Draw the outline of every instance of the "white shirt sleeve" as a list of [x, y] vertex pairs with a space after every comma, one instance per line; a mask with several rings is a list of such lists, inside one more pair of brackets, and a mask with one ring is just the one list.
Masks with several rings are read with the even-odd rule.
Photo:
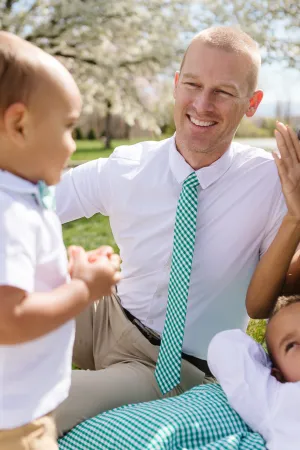
[[56, 188], [56, 212], [62, 223], [68, 222], [83, 217], [90, 217], [97, 213], [108, 215], [110, 200], [110, 181], [111, 171], [110, 173], [111, 159], [99, 158], [98, 160], [94, 160], [79, 166], [74, 169], [70, 169], [63, 177], [61, 181]]
[[0, 285], [5, 285], [19, 288], [30, 293], [34, 290], [35, 280], [36, 257], [38, 233], [36, 223], [28, 210], [23, 205], [16, 202], [9, 196], [0, 192], [1, 211], [0, 220]]
[[273, 197], [271, 210], [269, 212], [269, 219], [266, 225], [265, 233], [263, 241], [260, 250], [260, 258], [265, 253], [274, 239], [282, 222], [283, 219], [287, 212], [287, 209], [280, 182], [279, 183], [279, 179], [275, 188]]

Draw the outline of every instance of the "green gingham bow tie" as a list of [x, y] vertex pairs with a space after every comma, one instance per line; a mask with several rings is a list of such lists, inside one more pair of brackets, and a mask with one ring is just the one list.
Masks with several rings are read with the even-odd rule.
[[166, 316], [160, 349], [155, 371], [155, 376], [161, 391], [163, 395], [168, 392], [180, 383], [181, 360], [182, 346], [184, 334], [186, 313], [191, 269], [192, 265], [195, 241], [198, 199], [198, 187], [199, 183], [195, 171], [186, 178], [183, 184], [177, 207], [174, 231], [173, 248], [172, 259], [168, 292], [168, 299]]
[[40, 205], [47, 209], [51, 210], [55, 210], [55, 189], [54, 185], [49, 187], [44, 181], [38, 181], [37, 186], [38, 190], [37, 199]]

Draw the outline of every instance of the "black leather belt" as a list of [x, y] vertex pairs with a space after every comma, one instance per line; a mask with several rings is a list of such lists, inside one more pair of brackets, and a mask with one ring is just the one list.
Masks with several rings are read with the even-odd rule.
[[[139, 330], [147, 339], [151, 344], [156, 346], [160, 346], [161, 342], [160, 336], [154, 331], [144, 325], [128, 311], [123, 308], [123, 310], [126, 316]], [[204, 372], [206, 376], [213, 377], [212, 373], [210, 371], [208, 366], [207, 361], [198, 358], [193, 356], [182, 353], [182, 359], [186, 360], [203, 372]]]

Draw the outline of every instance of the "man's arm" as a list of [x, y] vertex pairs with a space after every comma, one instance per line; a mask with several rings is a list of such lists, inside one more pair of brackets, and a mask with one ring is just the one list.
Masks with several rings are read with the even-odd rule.
[[109, 178], [112, 174], [111, 169], [110, 159], [102, 158], [97, 159], [79, 166], [74, 169], [70, 169], [63, 177], [61, 181], [56, 188], [56, 212], [62, 223], [68, 222], [83, 217], [90, 217], [97, 213], [108, 215], [107, 209], [110, 202], [110, 182]]
[[283, 293], [295, 293], [300, 292], [300, 263], [299, 254], [294, 255], [300, 241], [300, 143], [292, 129], [285, 127], [282, 123], [277, 124], [276, 138], [278, 147], [281, 155], [281, 160], [274, 153], [274, 156], [282, 186], [282, 190], [287, 204], [288, 212], [284, 219], [274, 240], [259, 262], [255, 271], [248, 289], [246, 300], [246, 305], [249, 316], [256, 319], [261, 318], [268, 318], [274, 306], [279, 295]]

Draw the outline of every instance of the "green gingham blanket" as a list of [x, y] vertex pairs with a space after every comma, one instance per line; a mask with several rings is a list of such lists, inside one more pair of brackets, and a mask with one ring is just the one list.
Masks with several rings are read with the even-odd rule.
[[230, 406], [224, 393], [219, 384], [210, 384], [196, 387], [177, 397], [125, 406], [101, 414], [78, 425], [59, 441], [59, 450], [102, 450], [106, 449], [115, 450], [193, 450], [261, 450], [266, 448], [263, 438], [257, 433], [253, 432]]

